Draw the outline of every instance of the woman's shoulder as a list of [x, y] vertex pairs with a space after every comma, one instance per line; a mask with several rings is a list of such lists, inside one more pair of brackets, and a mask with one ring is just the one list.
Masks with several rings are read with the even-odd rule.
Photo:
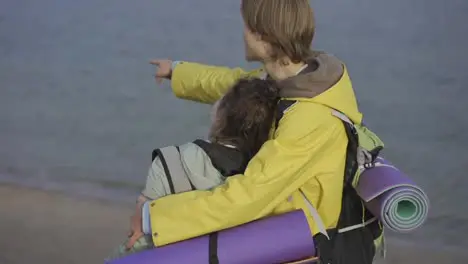
[[243, 172], [247, 163], [246, 159], [242, 152], [233, 147], [211, 142], [199, 139], [192, 142], [179, 146], [182, 158], [190, 162], [199, 162], [204, 161], [204, 163], [215, 167], [222, 175], [227, 176], [238, 174]]
[[181, 145], [177, 146], [181, 156], [186, 157], [188, 156], [195, 157], [203, 159], [209, 159], [209, 158], [205, 150], [201, 147], [193, 142], [188, 142]]

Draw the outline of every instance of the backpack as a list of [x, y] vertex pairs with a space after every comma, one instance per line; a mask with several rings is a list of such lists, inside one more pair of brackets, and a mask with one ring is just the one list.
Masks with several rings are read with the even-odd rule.
[[[374, 166], [374, 162], [383, 148], [384, 144], [375, 133], [362, 124], [355, 124], [344, 114], [334, 109], [331, 109], [331, 114], [340, 119], [343, 123], [348, 139], [344, 176], [344, 180], [341, 210], [337, 226], [332, 229], [326, 229], [317, 211], [307, 199], [301, 191], [303, 197], [313, 218], [320, 230], [320, 233], [314, 235], [319, 259], [320, 263], [327, 264], [372, 264], [378, 250], [383, 256], [385, 255], [384, 236], [383, 227], [381, 223], [365, 206], [363, 201], [358, 195], [355, 188], [363, 171]], [[278, 105], [276, 119], [276, 128], [285, 111], [297, 101], [294, 100], [281, 100]]]

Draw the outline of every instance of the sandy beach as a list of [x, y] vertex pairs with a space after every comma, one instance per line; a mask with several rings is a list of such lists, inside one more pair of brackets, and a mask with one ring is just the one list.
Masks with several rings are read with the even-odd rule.
[[[0, 241], [0, 264], [24, 264], [28, 263], [45, 264], [58, 264], [62, 263], [73, 264], [103, 263], [103, 259], [117, 243], [122, 240], [128, 227], [131, 208], [125, 206], [102, 201], [67, 196], [63, 194], [7, 185], [0, 185]], [[379, 264], [387, 263], [391, 264], [416, 263], [432, 264], [451, 263], [466, 263], [465, 257], [448, 252], [438, 252], [434, 250], [396, 245], [390, 241], [388, 251], [388, 256], [385, 262], [379, 262]]]
[[129, 226], [129, 216], [131, 212], [131, 208], [113, 205], [101, 201], [85, 200], [68, 197], [62, 194], [9, 186], [0, 186], [0, 234], [2, 234], [0, 241], [0, 264], [25, 264], [29, 263], [44, 264], [84, 264], [101, 263], [111, 249], [124, 239]]

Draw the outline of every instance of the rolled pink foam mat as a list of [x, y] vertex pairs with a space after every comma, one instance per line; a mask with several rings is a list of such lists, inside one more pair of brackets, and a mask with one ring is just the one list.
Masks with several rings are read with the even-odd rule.
[[[314, 240], [305, 215], [301, 209], [284, 214], [270, 217], [218, 232], [217, 237], [217, 254], [220, 264], [260, 264], [285, 263], [305, 259], [316, 256]], [[127, 256], [123, 258], [107, 262], [107, 264], [204, 264], [215, 263], [210, 261], [210, 235], [204, 236], [168, 245], [148, 250]]]
[[378, 157], [376, 161], [376, 166], [365, 170], [361, 175], [355, 189], [360, 197], [366, 202], [366, 207], [382, 222], [385, 227], [397, 232], [409, 232], [421, 226], [427, 218], [429, 209], [429, 200], [427, 196], [421, 188], [407, 176], [383, 158]]

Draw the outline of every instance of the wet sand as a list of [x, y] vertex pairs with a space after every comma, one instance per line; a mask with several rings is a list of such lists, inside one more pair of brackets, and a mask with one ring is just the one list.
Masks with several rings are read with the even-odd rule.
[[[0, 264], [23, 264], [27, 263], [46, 264], [103, 263], [104, 258], [116, 244], [122, 241], [128, 226], [131, 207], [102, 201], [67, 196], [63, 194], [7, 185], [0, 185], [0, 241]], [[436, 264], [445, 263], [466, 263], [466, 258], [447, 251], [438, 252], [433, 250], [399, 245], [389, 242], [388, 257], [384, 263], [395, 264], [412, 263]]]

